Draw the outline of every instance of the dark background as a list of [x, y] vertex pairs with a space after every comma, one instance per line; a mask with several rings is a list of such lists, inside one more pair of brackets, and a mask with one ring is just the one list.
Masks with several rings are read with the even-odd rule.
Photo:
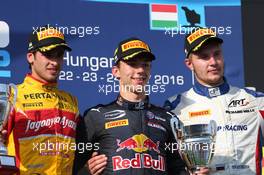
[[264, 24], [263, 20], [264, 14], [264, 0], [242, 0], [242, 16], [243, 42], [244, 54], [245, 82], [246, 86], [255, 87], [259, 91], [264, 92], [264, 56], [262, 51], [264, 51]]

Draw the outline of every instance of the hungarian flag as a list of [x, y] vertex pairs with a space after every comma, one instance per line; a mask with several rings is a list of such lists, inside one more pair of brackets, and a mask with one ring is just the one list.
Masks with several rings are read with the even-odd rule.
[[165, 26], [167, 28], [173, 28], [178, 26], [178, 14], [177, 5], [175, 4], [171, 5], [163, 4], [151, 4], [151, 29], [160, 29], [165, 30]]

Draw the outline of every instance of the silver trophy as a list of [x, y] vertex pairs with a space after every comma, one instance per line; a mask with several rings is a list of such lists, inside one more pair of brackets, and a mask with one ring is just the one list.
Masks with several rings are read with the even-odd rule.
[[[15, 103], [17, 96], [17, 89], [15, 85], [13, 84], [0, 84], [0, 132], [2, 132], [7, 125], [9, 115], [13, 106]], [[2, 141], [3, 141], [1, 137], [0, 139], [0, 172], [6, 175], [11, 174], [17, 171], [15, 157], [7, 155], [7, 149], [5, 145]], [[11, 99], [11, 89], [13, 89], [13, 96]], [[11, 100], [12, 98], [12, 102]]]
[[201, 167], [205, 167], [208, 168], [213, 156], [215, 147], [215, 143], [217, 128], [216, 121], [212, 120], [207, 124], [198, 124], [188, 125], [184, 126], [177, 118], [173, 118], [171, 121], [171, 126], [175, 137], [177, 141], [178, 147], [179, 152], [183, 160], [185, 161], [188, 168], [190, 170], [194, 173], [197, 171], [199, 171]]

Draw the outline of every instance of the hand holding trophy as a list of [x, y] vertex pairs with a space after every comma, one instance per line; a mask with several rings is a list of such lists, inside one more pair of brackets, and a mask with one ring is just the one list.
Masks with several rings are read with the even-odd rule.
[[[0, 169], [1, 175], [7, 175], [12, 174], [18, 171], [16, 164], [15, 157], [7, 155], [7, 149], [3, 142], [2, 134], [4, 130], [4, 129], [7, 125], [8, 118], [12, 108], [15, 103], [17, 94], [17, 89], [15, 85], [13, 84], [8, 84], [10, 85], [4, 84], [0, 84]], [[11, 89], [13, 89], [13, 99], [11, 102]]]
[[189, 170], [193, 173], [200, 171], [200, 168], [208, 168], [213, 156], [215, 147], [213, 146], [215, 145], [216, 133], [217, 129], [216, 122], [212, 120], [207, 124], [201, 124], [185, 125], [179, 121], [179, 119], [175, 117], [171, 121], [171, 126], [178, 145], [180, 155], [185, 162]]

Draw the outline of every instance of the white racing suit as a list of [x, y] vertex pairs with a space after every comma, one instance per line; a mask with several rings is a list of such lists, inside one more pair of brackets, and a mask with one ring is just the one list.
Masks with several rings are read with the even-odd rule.
[[196, 82], [193, 88], [179, 95], [176, 95], [168, 99], [165, 103], [164, 107], [177, 115], [184, 125], [198, 124], [207, 124], [211, 120], [215, 120], [217, 124], [217, 131], [214, 156], [210, 165], [211, 169], [211, 174], [220, 175], [251, 175], [255, 174], [260, 175], [262, 172], [262, 147], [264, 143], [263, 136], [264, 126], [264, 94], [246, 89], [242, 89], [230, 86], [229, 84], [225, 82], [218, 87], [208, 88]]

